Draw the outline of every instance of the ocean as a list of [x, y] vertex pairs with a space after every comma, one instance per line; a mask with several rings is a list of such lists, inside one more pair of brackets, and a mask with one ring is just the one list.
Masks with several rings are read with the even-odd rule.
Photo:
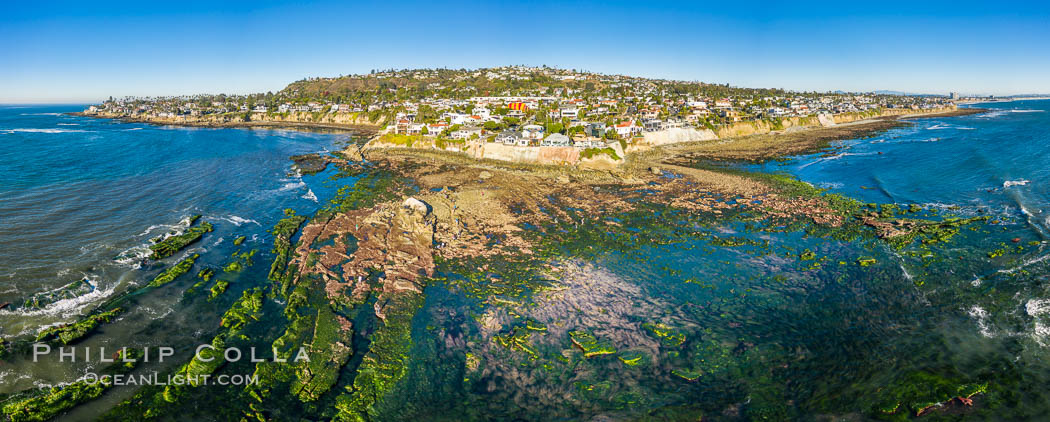
[[[972, 408], [956, 400], [940, 406], [939, 418], [967, 417], [978, 420], [1031, 419], [1050, 413], [1050, 295], [1047, 242], [1050, 226], [1050, 100], [974, 104], [989, 111], [967, 116], [919, 119], [872, 137], [835, 142], [828, 151], [759, 164], [733, 164], [739, 170], [784, 174], [860, 202], [922, 208], [924, 218], [988, 218], [964, 228], [948, 242], [895, 248], [869, 237], [826, 234], [796, 227], [756, 227], [744, 218], [685, 228], [715, 235], [588, 255], [571, 286], [572, 309], [552, 301], [521, 309], [534, 314], [568, 318], [575, 326], [605, 326], [607, 339], [640, 356], [642, 364], [628, 367], [615, 359], [575, 360], [564, 338], [533, 340], [537, 353], [567, 356], [541, 365], [511, 353], [491, 355], [487, 388], [465, 388], [462, 345], [435, 332], [471, 332], [466, 322], [490, 308], [441, 283], [427, 287], [427, 300], [413, 325], [408, 381], [394, 392], [409, 409], [387, 409], [385, 414], [406, 417], [437, 413], [532, 419], [553, 415], [568, 420], [606, 416], [669, 419], [696, 409], [716, 419], [813, 419], [825, 417], [859, 419], [935, 391], [939, 401], [981, 386]], [[182, 257], [199, 252], [198, 266], [221, 267], [235, 251], [260, 250], [252, 267], [231, 279], [231, 291], [215, 300], [182, 294], [192, 279], [134, 298], [130, 311], [78, 345], [193, 346], [212, 339], [218, 319], [242, 290], [266, 283], [273, 227], [287, 208], [307, 216], [322, 207], [338, 188], [357, 179], [332, 169], [306, 176], [293, 169], [290, 155], [337, 150], [356, 139], [350, 134], [248, 129], [213, 129], [154, 126], [65, 115], [84, 107], [74, 106], [0, 106], [0, 303], [12, 303], [0, 312], [0, 336], [31, 335], [46, 326], [69, 321], [108, 298], [142, 285]], [[29, 362], [20, 357], [0, 367], [0, 395], [75, 379], [98, 363]], [[160, 264], [142, 265], [149, 239], [184, 227], [185, 218], [198, 214], [215, 225], [215, 232]], [[136, 392], [135, 387], [119, 387], [65, 415], [69, 421], [94, 417]], [[24, 306], [24, 299], [52, 292], [81, 279], [90, 283], [75, 295], [35, 307]], [[652, 321], [672, 321], [682, 341], [645, 339]], [[187, 361], [183, 351], [150, 369], [164, 371]], [[214, 406], [217, 415], [226, 396], [216, 395], [195, 411]], [[295, 412], [325, 411], [273, 398]], [[643, 216], [653, 229], [674, 216]], [[248, 237], [242, 247], [231, 244], [238, 235]], [[550, 324], [550, 333], [566, 330]]]
[[[164, 268], [190, 254], [201, 253], [200, 264], [218, 268], [237, 250], [258, 249], [255, 261], [269, 262], [273, 239], [268, 232], [288, 208], [309, 215], [325, 204], [317, 198], [330, 196], [336, 187], [331, 170], [312, 175], [300, 175], [289, 159], [290, 155], [335, 151], [354, 139], [349, 133], [316, 133], [285, 130], [205, 129], [132, 124], [65, 114], [83, 110], [85, 106], [12, 106], [0, 106], [0, 269], [0, 303], [11, 303], [0, 312], [0, 335], [8, 338], [35, 333], [43, 327], [70, 321], [109, 298], [147, 283]], [[190, 344], [213, 328], [223, 309], [245, 289], [265, 283], [265, 266], [242, 275], [221, 301], [188, 303], [178, 295], [157, 291], [137, 300], [139, 305], [106, 330], [106, 337], [122, 342], [141, 345], [163, 343], [165, 335], [184, 336]], [[143, 265], [150, 239], [184, 228], [187, 217], [197, 215], [214, 224], [215, 232], [160, 264]], [[85, 365], [10, 365], [0, 369], [0, 394], [39, 385], [71, 381], [70, 374], [85, 371]], [[61, 296], [40, 307], [23, 307], [25, 299], [57, 291], [81, 279], [89, 282], [72, 297]], [[239, 235], [247, 237], [242, 247], [231, 244]]]

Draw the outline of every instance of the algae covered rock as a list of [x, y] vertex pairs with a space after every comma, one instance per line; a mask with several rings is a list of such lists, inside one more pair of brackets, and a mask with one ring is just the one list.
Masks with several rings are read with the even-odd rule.
[[645, 323], [641, 326], [648, 331], [652, 336], [660, 340], [662, 345], [669, 347], [676, 347], [682, 345], [686, 339], [686, 335], [663, 323]]
[[0, 409], [6, 420], [13, 422], [34, 422], [51, 420], [63, 412], [77, 405], [99, 397], [104, 391], [112, 386], [111, 382], [81, 380], [62, 387], [53, 387], [49, 389], [42, 390], [36, 395], [29, 398], [7, 402]]
[[598, 340], [593, 334], [582, 331], [571, 331], [570, 336], [572, 343], [584, 353], [584, 356], [588, 358], [596, 356], [612, 354], [616, 353], [616, 348], [606, 342]]
[[[204, 233], [213, 231], [213, 226], [209, 223], [205, 222], [198, 226], [191, 227], [181, 234], [168, 237], [149, 247], [152, 252], [149, 258], [155, 260], [165, 258], [173, 255], [187, 246], [201, 239]], [[190, 221], [197, 220], [195, 218]]]
[[95, 290], [96, 287], [87, 277], [68, 284], [57, 289], [35, 294], [24, 301], [22, 307], [30, 309], [40, 309], [61, 300], [70, 299], [82, 296]]
[[122, 312], [123, 308], [115, 308], [108, 311], [94, 314], [74, 323], [49, 328], [39, 333], [36, 338], [36, 341], [51, 341], [56, 340], [63, 344], [68, 344], [82, 338], [103, 323], [110, 321]]
[[158, 287], [173, 281], [178, 277], [190, 271], [197, 258], [199, 258], [199, 254], [195, 254], [181, 261], [174, 266], [166, 270], [153, 279], [149, 285], [154, 287]]
[[934, 409], [957, 399], [961, 399], [965, 402], [975, 395], [987, 392], [989, 384], [977, 382], [968, 382], [958, 377], [942, 375], [926, 371], [918, 371], [908, 375], [891, 385], [880, 389], [875, 396], [875, 403], [872, 408], [872, 412], [877, 415], [897, 414], [903, 412], [907, 412], [914, 416], [920, 416], [929, 412]]

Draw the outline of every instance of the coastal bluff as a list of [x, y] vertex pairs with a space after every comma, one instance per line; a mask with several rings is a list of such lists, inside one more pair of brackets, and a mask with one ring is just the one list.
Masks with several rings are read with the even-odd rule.
[[464, 154], [475, 159], [488, 159], [527, 164], [576, 166], [581, 168], [604, 169], [616, 168], [624, 163], [627, 154], [673, 145], [710, 141], [727, 141], [748, 136], [794, 132], [840, 126], [847, 127], [852, 125], [881, 120], [931, 116], [960, 111], [954, 106], [918, 110], [912, 109], [891, 109], [833, 114], [823, 113], [808, 116], [738, 122], [715, 128], [672, 128], [644, 133], [625, 142], [609, 142], [605, 149], [584, 149], [564, 146], [515, 146], [479, 139], [468, 141], [446, 140], [423, 136], [412, 137], [401, 135], [395, 137], [376, 135], [364, 145], [364, 149], [378, 149], [401, 148], [415, 150], [437, 150]]

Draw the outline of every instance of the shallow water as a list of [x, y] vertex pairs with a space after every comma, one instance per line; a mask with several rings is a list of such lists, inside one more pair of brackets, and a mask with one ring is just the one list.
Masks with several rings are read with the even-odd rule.
[[[9, 308], [0, 311], [0, 336], [9, 337], [36, 333], [41, 327], [71, 321], [106, 299], [147, 283], [165, 267], [188, 255], [200, 252], [199, 266], [217, 268], [229, 261], [229, 254], [237, 250], [260, 249], [254, 260], [268, 266], [272, 237], [267, 233], [287, 207], [308, 215], [320, 207], [317, 196], [330, 196], [337, 186], [330, 178], [332, 171], [304, 176], [293, 169], [289, 155], [335, 150], [352, 138], [347, 133], [314, 133], [280, 130], [205, 129], [156, 126], [64, 115], [84, 108], [78, 106], [0, 106], [0, 222], [0, 303], [11, 302]], [[167, 341], [162, 334], [199, 336], [215, 327], [215, 318], [225, 310], [219, 305], [186, 304], [175, 293], [158, 291], [137, 300], [139, 305], [106, 328], [107, 344], [155, 344]], [[141, 266], [150, 239], [184, 227], [183, 220], [196, 213], [215, 226], [215, 231], [158, 265]], [[42, 383], [66, 382], [82, 365], [46, 367], [17, 365], [0, 373], [0, 394]], [[51, 303], [39, 309], [22, 307], [23, 299], [86, 278], [94, 288], [89, 293]], [[236, 278], [245, 282], [233, 285], [225, 295], [232, 298], [247, 286], [265, 282], [265, 272], [252, 274], [250, 270]], [[165, 323], [149, 327], [150, 340], [139, 336], [147, 325], [157, 320]], [[247, 236], [241, 247], [231, 244], [237, 236]]]

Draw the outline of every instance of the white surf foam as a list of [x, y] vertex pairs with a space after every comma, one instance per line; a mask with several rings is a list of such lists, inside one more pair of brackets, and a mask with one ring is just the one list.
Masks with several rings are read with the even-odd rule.
[[16, 128], [12, 129], [0, 130], [0, 133], [10, 134], [17, 133], [44, 133], [48, 134], [71, 133], [79, 133], [94, 132], [85, 130], [71, 129], [43, 128]]
[[1019, 179], [1021, 180], [1007, 181], [1003, 182], [1003, 187], [1006, 188], [1014, 186], [1022, 186], [1027, 185], [1031, 181], [1023, 179]]
[[976, 320], [980, 333], [984, 336], [990, 338], [994, 337], [995, 333], [992, 331], [988, 321], [989, 316], [988, 312], [979, 306], [975, 305], [968, 310], [968, 315]]
[[304, 199], [310, 200], [314, 202], [318, 202], [318, 198], [317, 197], [311, 189], [308, 189], [307, 193], [301, 196]]
[[253, 219], [248, 219], [238, 216], [232, 215], [217, 217], [217, 219], [227, 221], [239, 227], [239, 226], [250, 223], [262, 226], [260, 223]]
[[297, 189], [301, 188], [306, 186], [305, 182], [301, 181], [287, 183], [280, 188], [279, 191], [285, 191]]
[[[89, 304], [94, 302], [103, 300], [113, 294], [116, 288], [116, 283], [104, 289], [99, 287], [98, 279], [86, 274], [84, 276], [93, 288], [90, 292], [80, 296], [72, 298], [59, 300], [39, 309], [34, 309], [0, 310], [0, 315], [40, 316], [65, 317], [78, 314]], [[36, 327], [30, 330], [34, 333], [38, 333], [48, 326], [43, 327]], [[29, 333], [20, 333], [20, 335]], [[57, 323], [50, 326], [59, 324]]]

